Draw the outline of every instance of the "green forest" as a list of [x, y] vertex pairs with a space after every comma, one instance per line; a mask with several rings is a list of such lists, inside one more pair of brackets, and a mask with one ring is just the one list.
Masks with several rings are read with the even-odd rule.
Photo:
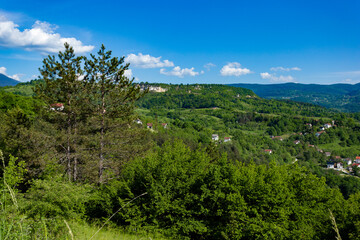
[[0, 87], [0, 187], [2, 191], [0, 198], [0, 239], [360, 239], [360, 113], [346, 113], [311, 104], [287, 100], [263, 99], [249, 89], [215, 84], [158, 84], [135, 81], [124, 76], [130, 65], [101, 46], [97, 53], [88, 57], [76, 56], [72, 47], [66, 44], [64, 51], [44, 59], [39, 69], [39, 79], [9, 87]]

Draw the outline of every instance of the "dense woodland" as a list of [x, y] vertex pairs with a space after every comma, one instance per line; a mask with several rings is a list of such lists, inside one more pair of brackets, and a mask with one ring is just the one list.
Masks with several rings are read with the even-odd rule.
[[[153, 239], [340, 239], [358, 239], [360, 231], [360, 171], [355, 164], [349, 172], [327, 169], [327, 163], [338, 158], [354, 158], [360, 155], [360, 113], [344, 113], [307, 103], [262, 99], [248, 89], [221, 85], [178, 85], [135, 83], [123, 75], [130, 65], [115, 57], [102, 46], [97, 54], [88, 58], [75, 56], [72, 48], [67, 45], [65, 51], [45, 59], [40, 70], [40, 79], [13, 87], [3, 87], [0, 92], [0, 108], [1, 190], [1, 212], [0, 239], [71, 239], [91, 239], [79, 233], [79, 225], [89, 225], [98, 230], [106, 222], [104, 230], [111, 228], [133, 235], [149, 236]], [[332, 127], [317, 135], [325, 123], [332, 123]], [[157, 86], [164, 91], [152, 91]]]

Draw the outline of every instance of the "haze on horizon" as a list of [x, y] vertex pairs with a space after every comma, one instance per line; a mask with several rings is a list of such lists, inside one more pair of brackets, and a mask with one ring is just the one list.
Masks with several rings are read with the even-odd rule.
[[78, 54], [88, 55], [97, 51], [102, 43], [116, 56], [125, 56], [125, 60], [131, 63], [130, 70], [126, 73], [130, 77], [135, 77], [136, 81], [172, 83], [219, 83], [223, 84], [238, 83], [259, 83], [264, 84], [289, 82], [326, 84], [341, 83], [354, 84], [360, 82], [360, 17], [358, 13], [360, 2], [353, 0], [343, 2], [333, 1], [227, 1], [114, 1], [105, 0], [100, 3], [96, 1], [67, 0], [61, 1], [12, 1], [0, 0], [0, 73], [21, 81], [27, 81], [37, 78], [42, 59], [49, 54], [55, 54], [62, 49], [65, 42], [70, 43]]

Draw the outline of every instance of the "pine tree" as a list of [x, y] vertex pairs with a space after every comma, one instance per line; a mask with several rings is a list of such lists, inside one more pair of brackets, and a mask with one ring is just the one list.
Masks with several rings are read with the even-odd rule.
[[57, 59], [55, 56], [49, 56], [43, 60], [43, 66], [39, 69], [43, 83], [35, 86], [35, 92], [38, 98], [42, 99], [47, 105], [47, 111], [53, 111], [52, 121], [56, 123], [61, 133], [64, 132], [65, 140], [58, 142], [59, 147], [65, 156], [61, 158], [66, 159], [66, 171], [69, 181], [77, 179], [78, 165], [78, 157], [76, 153], [76, 140], [78, 123], [81, 116], [84, 88], [84, 83], [78, 79], [83, 75], [82, 64], [83, 56], [75, 56], [74, 50], [69, 44], [65, 43], [65, 52], [59, 52]]
[[[112, 51], [106, 51], [104, 45], [102, 45], [96, 56], [91, 53], [91, 59], [87, 59], [85, 63], [85, 75], [84, 80], [87, 85], [86, 88], [89, 92], [90, 99], [88, 106], [92, 113], [92, 131], [96, 136], [94, 149], [98, 160], [98, 181], [101, 185], [105, 181], [104, 176], [104, 171], [106, 168], [116, 170], [121, 164], [121, 159], [125, 159], [129, 158], [129, 151], [134, 151], [140, 148], [129, 149], [130, 143], [138, 135], [133, 131], [128, 131], [129, 126], [134, 108], [134, 104], [144, 93], [140, 92], [140, 88], [133, 83], [134, 79], [130, 79], [125, 76], [125, 71], [129, 69], [129, 64], [124, 64], [124, 57], [111, 57]], [[95, 154], [91, 154], [92, 159]]]

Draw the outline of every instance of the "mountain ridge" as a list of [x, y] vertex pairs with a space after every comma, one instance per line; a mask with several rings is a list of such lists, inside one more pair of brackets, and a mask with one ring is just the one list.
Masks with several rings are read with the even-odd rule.
[[229, 86], [246, 88], [252, 90], [256, 94], [261, 97], [269, 99], [286, 99], [295, 101], [311, 103], [329, 108], [337, 109], [337, 110], [345, 112], [360, 112], [360, 83], [354, 84], [348, 84], [342, 83], [329, 85], [313, 84], [290, 83], [276, 84], [247, 84], [239, 83], [237, 84], [228, 84]]
[[18, 84], [19, 83], [21, 82], [19, 81], [18, 81], [6, 76], [6, 75], [0, 73], [0, 87], [9, 86], [14, 86]]

